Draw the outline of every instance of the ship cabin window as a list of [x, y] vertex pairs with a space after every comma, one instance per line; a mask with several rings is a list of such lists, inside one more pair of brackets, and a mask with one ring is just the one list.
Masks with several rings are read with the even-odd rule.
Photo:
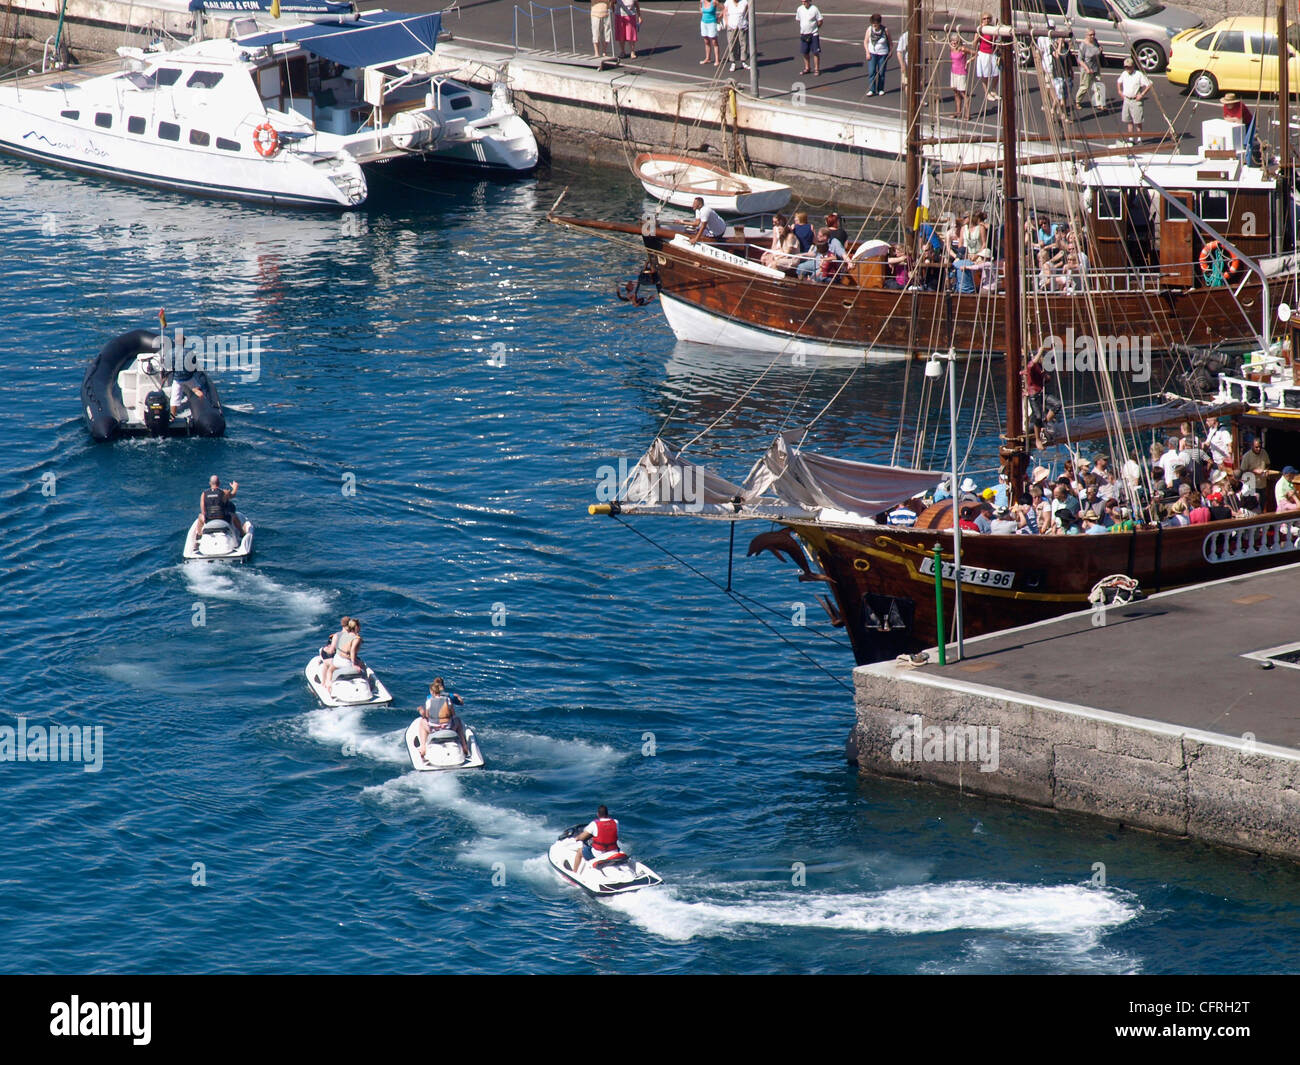
[[215, 87], [221, 80], [223, 76], [222, 72], [200, 70], [193, 73], [186, 82], [186, 87], [207, 89]]
[[101, 112], [96, 114], [95, 119], [96, 126], [107, 129], [112, 128], [112, 116], [108, 113]]
[[229, 140], [221, 137], [217, 137], [216, 144], [218, 149], [227, 151], [238, 152], [241, 150], [241, 146], [238, 142]]
[[160, 122], [158, 128], [158, 135], [160, 139], [172, 141], [179, 141], [180, 137], [180, 128], [178, 124], [167, 122]]
[[1123, 220], [1124, 191], [1117, 189], [1100, 189], [1098, 195], [1096, 211], [1097, 220], [1114, 221]]
[[179, 79], [182, 71], [178, 68], [159, 68], [153, 75], [157, 85], [167, 87], [174, 85]]
[[205, 147], [210, 144], [210, 135], [205, 132], [197, 130], [191, 130], [189, 134], [189, 143], [192, 145]]
[[469, 93], [458, 91], [449, 91], [444, 89], [442, 94], [444, 98], [448, 100], [450, 108], [454, 111], [469, 108], [473, 106], [473, 98]]
[[132, 116], [128, 118], [128, 131], [133, 134], [144, 134], [146, 129], [146, 121], [143, 117], [137, 116]]
[[1229, 192], [1222, 190], [1206, 190], [1201, 192], [1200, 199], [1200, 216], [1205, 222], [1212, 223], [1216, 222], [1225, 223], [1230, 222]]
[[67, 119], [74, 120], [74, 121], [79, 119], [80, 114], [79, 110], [63, 110], [61, 113], [61, 117]]

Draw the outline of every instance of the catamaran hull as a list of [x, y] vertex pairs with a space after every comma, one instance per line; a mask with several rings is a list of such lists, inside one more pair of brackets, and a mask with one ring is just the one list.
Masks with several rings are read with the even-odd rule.
[[278, 206], [339, 209], [358, 206], [366, 197], [366, 184], [359, 168], [349, 167], [347, 187], [341, 187], [303, 157], [262, 159], [250, 148], [237, 159], [226, 159], [216, 153], [178, 152], [161, 149], [141, 141], [132, 143], [114, 135], [95, 133], [69, 122], [54, 120], [0, 102], [0, 151], [37, 163], [122, 182], [207, 197]]
[[[962, 539], [962, 607], [964, 636], [971, 637], [1043, 620], [1090, 607], [1089, 593], [1098, 581], [1119, 573], [1133, 578], [1147, 594], [1204, 581], [1242, 575], [1300, 561], [1300, 520], [1269, 513], [1266, 517], [1100, 536], [965, 535]], [[792, 524], [791, 528], [816, 558], [829, 580], [859, 665], [923, 650], [938, 644], [932, 549], [939, 542], [946, 576], [952, 577], [952, 531], [887, 528], [840, 529]], [[953, 581], [943, 580], [945, 627], [953, 625]]]

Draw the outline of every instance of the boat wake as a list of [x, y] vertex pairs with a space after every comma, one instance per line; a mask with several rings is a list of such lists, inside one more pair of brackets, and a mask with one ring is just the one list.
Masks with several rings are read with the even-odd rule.
[[771, 928], [782, 928], [912, 935], [960, 931], [991, 931], [1047, 936], [1082, 936], [1094, 943], [1097, 936], [1135, 919], [1142, 907], [1117, 894], [1080, 885], [1041, 886], [960, 881], [943, 884], [909, 885], [878, 892], [838, 894], [791, 888], [755, 894], [759, 896], [731, 903], [684, 896], [684, 889], [671, 886], [608, 899], [606, 904], [626, 914], [631, 921], [656, 936], [680, 941], [709, 936], [740, 936]]
[[208, 599], [233, 601], [245, 605], [286, 612], [300, 620], [309, 621], [321, 616], [330, 606], [330, 594], [314, 589], [294, 589], [281, 584], [264, 574], [242, 566], [231, 566], [220, 563], [207, 563], [202, 565], [182, 564], [182, 570], [187, 586], [193, 594]]
[[362, 757], [385, 764], [409, 764], [404, 742], [405, 725], [382, 733], [367, 732], [362, 725], [365, 713], [363, 708], [321, 708], [307, 713], [304, 723], [305, 730], [310, 738], [349, 757]]

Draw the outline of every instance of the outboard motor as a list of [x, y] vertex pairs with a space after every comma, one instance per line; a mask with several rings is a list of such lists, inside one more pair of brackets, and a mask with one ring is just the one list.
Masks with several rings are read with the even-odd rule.
[[167, 433], [171, 419], [170, 406], [167, 394], [160, 390], [153, 390], [146, 395], [144, 409], [144, 422], [152, 436], [161, 436]]

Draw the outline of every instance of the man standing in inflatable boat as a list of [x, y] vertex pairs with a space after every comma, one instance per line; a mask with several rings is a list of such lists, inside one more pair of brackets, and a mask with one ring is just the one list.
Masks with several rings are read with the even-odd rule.
[[618, 841], [618, 821], [610, 817], [607, 807], [603, 804], [598, 807], [596, 819], [589, 823], [584, 830], [575, 837], [582, 845], [581, 859], [575, 857], [573, 868], [574, 873], [579, 871], [583, 859], [591, 861], [598, 855], [608, 854], [619, 850]]

